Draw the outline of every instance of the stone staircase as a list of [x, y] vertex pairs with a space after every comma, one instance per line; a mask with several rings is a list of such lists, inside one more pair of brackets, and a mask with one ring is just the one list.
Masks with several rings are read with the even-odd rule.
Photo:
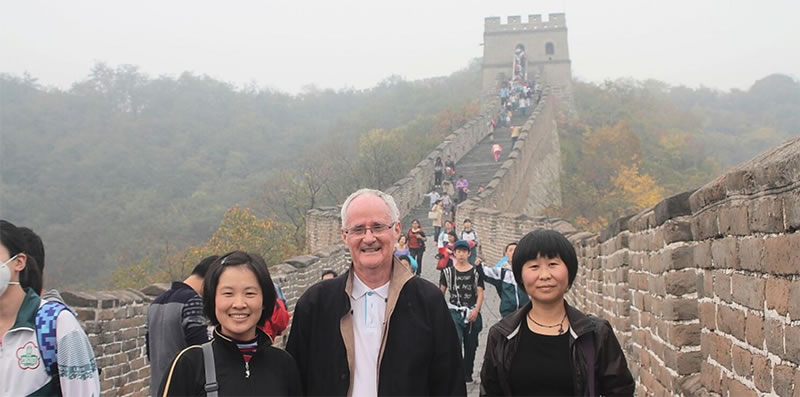
[[[511, 128], [506, 127], [496, 129], [494, 133], [494, 142], [487, 136], [456, 163], [456, 177], [462, 175], [468, 179], [470, 194], [476, 194], [480, 185], [486, 186], [491, 180], [511, 151]], [[480, 336], [478, 349], [476, 355], [473, 375], [474, 383], [467, 385], [469, 396], [479, 396], [480, 371], [485, 351], [486, 340], [489, 328], [500, 320], [499, 307], [499, 298], [495, 288], [487, 284], [484, 296], [484, 302], [481, 312], [483, 320], [483, 326]], [[414, 209], [401, 221], [405, 232], [407, 232], [413, 219], [418, 219], [428, 238], [426, 244], [427, 248], [423, 256], [422, 277], [430, 281], [438, 286], [440, 273], [435, 267], [436, 244], [432, 237], [434, 231], [431, 220], [426, 218], [430, 207], [427, 197], [422, 204]], [[495, 162], [490, 149], [494, 143], [500, 144], [503, 149], [500, 161]], [[512, 125], [521, 126], [526, 120], [528, 116], [516, 115], [512, 119]], [[461, 225], [456, 225], [458, 231]]]

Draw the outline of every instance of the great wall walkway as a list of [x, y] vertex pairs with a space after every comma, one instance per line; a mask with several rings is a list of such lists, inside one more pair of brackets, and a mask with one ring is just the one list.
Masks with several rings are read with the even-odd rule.
[[[496, 129], [494, 141], [487, 137], [478, 144], [456, 163], [456, 176], [462, 175], [468, 179], [470, 191], [474, 194], [481, 185], [486, 186], [511, 151], [511, 137], [510, 128], [505, 127]], [[474, 382], [468, 385], [468, 396], [479, 396], [480, 371], [483, 360], [487, 337], [489, 328], [502, 318], [499, 313], [499, 298], [495, 288], [487, 284], [484, 296], [484, 303], [481, 311], [483, 326], [479, 339], [479, 345], [476, 354], [473, 376]], [[427, 246], [423, 259], [422, 277], [438, 285], [440, 272], [435, 267], [436, 244], [433, 239], [433, 230], [432, 221], [426, 217], [430, 206], [427, 197], [422, 204], [411, 211], [403, 221], [405, 233], [413, 219], [418, 219], [428, 235]], [[495, 162], [490, 151], [491, 146], [495, 143], [501, 144], [503, 152], [499, 162]], [[515, 116], [512, 120], [512, 125], [522, 125], [526, 118], [521, 116]]]

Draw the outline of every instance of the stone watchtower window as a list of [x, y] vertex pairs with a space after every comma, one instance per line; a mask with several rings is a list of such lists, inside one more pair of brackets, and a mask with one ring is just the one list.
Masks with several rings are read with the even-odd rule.
[[546, 42], [545, 49], [546, 55], [554, 55], [554, 47], [553, 43], [549, 42], [547, 44]]

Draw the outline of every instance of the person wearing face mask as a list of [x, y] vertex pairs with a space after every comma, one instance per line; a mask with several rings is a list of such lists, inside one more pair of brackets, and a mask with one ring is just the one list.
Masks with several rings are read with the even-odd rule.
[[[7, 396], [53, 395], [58, 396], [100, 396], [99, 376], [93, 350], [88, 338], [75, 317], [69, 310], [61, 310], [48, 329], [55, 329], [55, 335], [39, 335], [36, 320], [41, 310], [48, 310], [53, 307], [45, 303], [31, 286], [41, 284], [41, 275], [38, 268], [26, 253], [25, 239], [22, 232], [14, 224], [0, 219], [0, 395]], [[38, 339], [45, 337], [55, 337], [58, 353], [54, 359], [53, 366], [48, 368]]]

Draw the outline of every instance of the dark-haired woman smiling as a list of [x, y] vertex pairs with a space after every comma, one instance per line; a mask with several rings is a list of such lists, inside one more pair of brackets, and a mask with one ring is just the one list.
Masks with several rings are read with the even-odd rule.
[[[271, 340], [257, 325], [262, 324], [270, 317], [273, 310], [276, 294], [264, 260], [257, 254], [234, 251], [219, 258], [210, 267], [204, 280], [203, 291], [204, 313], [216, 327], [209, 351], [200, 346], [190, 346], [177, 355], [160, 388], [160, 396], [197, 396], [214, 394], [209, 392], [216, 391], [217, 395], [258, 396], [284, 396], [301, 394], [299, 375], [294, 359], [284, 351], [270, 346]], [[213, 357], [216, 382], [209, 380], [205, 365], [209, 356]]]
[[608, 321], [581, 312], [568, 304], [564, 297], [577, 275], [577, 257], [573, 246], [562, 234], [551, 230], [538, 230], [528, 234], [520, 240], [513, 256], [512, 269], [518, 285], [523, 286], [532, 301], [496, 324], [490, 329], [481, 376], [481, 396], [507, 395], [544, 396], [633, 396], [635, 384], [618, 341]]

